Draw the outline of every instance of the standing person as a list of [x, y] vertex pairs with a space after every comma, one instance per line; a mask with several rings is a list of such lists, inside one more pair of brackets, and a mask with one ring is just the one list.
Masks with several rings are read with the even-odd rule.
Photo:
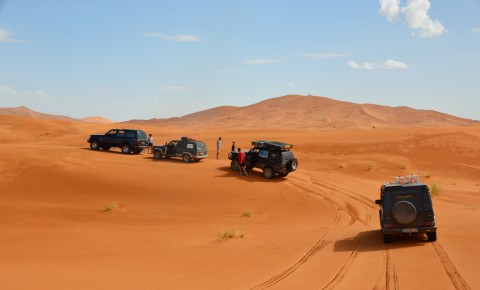
[[217, 141], [217, 152], [216, 159], [218, 159], [220, 152], [221, 146], [221, 142], [222, 138], [220, 136]]
[[235, 141], [233, 141], [232, 144], [231, 148], [231, 152], [234, 152], [235, 150]]
[[242, 175], [242, 170], [245, 174], [243, 175], [248, 176], [248, 175], [246, 171], [246, 162], [245, 164], [246, 158], [245, 154], [242, 150], [241, 152], [241, 148], [238, 148], [238, 152], [239, 170], [239, 174]]
[[149, 135], [147, 139], [148, 146], [147, 149], [148, 147], [147, 151], [149, 155], [152, 151], [153, 153], [153, 145], [154, 139], [152, 135], [153, 134], [149, 134]]

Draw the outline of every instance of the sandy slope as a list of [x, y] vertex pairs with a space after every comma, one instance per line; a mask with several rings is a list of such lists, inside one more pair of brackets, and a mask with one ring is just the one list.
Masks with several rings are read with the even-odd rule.
[[[104, 132], [117, 125], [90, 124], [58, 120], [41, 120], [12, 116], [0, 116], [0, 241], [0, 285], [5, 289], [264, 289], [402, 289], [480, 289], [480, 279], [476, 273], [480, 265], [479, 247], [480, 239], [480, 127], [424, 127], [396, 129], [341, 129], [317, 130], [309, 129], [283, 130], [211, 128], [205, 129], [146, 126], [138, 126], [155, 136], [157, 144], [186, 134], [205, 141], [210, 149], [210, 158], [197, 163], [186, 164], [179, 160], [154, 160], [148, 155], [122, 155], [118, 149], [107, 152], [89, 150], [86, 140], [89, 134]], [[378, 225], [378, 208], [374, 203], [381, 184], [396, 175], [418, 173], [427, 184], [438, 183], [441, 195], [433, 197], [439, 228], [437, 243], [428, 243], [421, 237], [402, 238], [389, 245], [383, 244]], [[299, 170], [284, 179], [264, 180], [257, 169], [245, 178], [230, 170], [224, 149], [221, 160], [212, 159], [217, 136], [223, 137], [225, 150], [233, 140], [247, 149], [252, 139], [265, 138], [292, 142], [300, 164]], [[244, 234], [243, 238], [219, 240], [218, 235], [227, 228]], [[118, 208], [106, 213], [104, 208], [112, 202]], [[251, 210], [251, 217], [242, 215]]]
[[153, 125], [190, 127], [201, 128], [235, 128], [240, 126], [244, 128], [288, 128], [292, 129], [301, 128], [397, 128], [431, 126], [457, 126], [480, 125], [479, 121], [469, 120], [430, 110], [418, 110], [407, 107], [393, 107], [345, 102], [323, 97], [313, 96], [289, 95], [270, 99], [258, 103], [243, 107], [224, 106], [201, 111], [178, 118], [145, 120], [132, 121], [144, 125]]

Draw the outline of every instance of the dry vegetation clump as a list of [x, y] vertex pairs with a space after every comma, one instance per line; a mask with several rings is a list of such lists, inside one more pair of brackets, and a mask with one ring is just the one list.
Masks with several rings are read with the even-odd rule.
[[439, 186], [435, 183], [433, 183], [431, 187], [431, 193], [435, 196], [439, 196], [440, 194], [440, 190]]
[[225, 240], [235, 238], [243, 238], [246, 234], [246, 229], [240, 230], [239, 230], [234, 227], [230, 227], [222, 230], [218, 233], [218, 240], [222, 241]]
[[116, 203], [111, 202], [111, 203], [106, 204], [104, 207], [104, 211], [106, 212], [110, 212], [116, 210], [118, 207]]

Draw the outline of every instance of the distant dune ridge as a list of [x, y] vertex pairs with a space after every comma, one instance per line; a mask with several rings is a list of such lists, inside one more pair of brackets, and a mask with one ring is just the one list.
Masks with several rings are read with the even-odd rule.
[[245, 107], [223, 106], [205, 110], [180, 117], [167, 119], [133, 120], [128, 122], [155, 125], [171, 125], [205, 127], [229, 127], [233, 126], [254, 127], [283, 128], [337, 128], [407, 127], [428, 126], [457, 126], [480, 125], [479, 121], [461, 118], [431, 110], [420, 110], [407, 107], [394, 107], [346, 102], [323, 97], [312, 96], [288, 95], [263, 101]]
[[32, 110], [24, 106], [20, 106], [22, 107], [0, 108], [0, 115], [10, 115], [26, 117], [37, 119], [52, 120], [78, 121], [87, 123], [110, 124], [115, 122], [103, 117], [98, 116], [94, 117], [89, 117], [78, 119], [66, 116], [41, 113]]
[[[258, 103], [243, 107], [227, 106], [222, 106], [201, 111], [179, 117], [165, 119], [133, 120], [124, 123], [130, 123], [148, 125], [162, 125], [189, 127], [216, 128], [236, 127], [240, 125], [244, 127], [277, 128], [373, 128], [441, 126], [461, 126], [480, 125], [480, 121], [461, 118], [431, 110], [420, 110], [404, 106], [394, 107], [369, 104], [359, 104], [335, 100], [330, 98], [314, 96], [288, 95], [265, 100]], [[0, 108], [0, 115], [14, 115], [40, 119], [66, 120], [100, 124], [111, 124], [115, 122], [99, 116], [76, 119], [65, 116], [38, 113], [25, 107]]]

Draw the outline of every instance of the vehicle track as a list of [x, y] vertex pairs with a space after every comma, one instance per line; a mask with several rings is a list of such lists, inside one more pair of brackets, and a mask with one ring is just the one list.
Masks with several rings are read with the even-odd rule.
[[[357, 221], [363, 223], [367, 222], [360, 218], [358, 211], [355, 207], [347, 202], [345, 205], [339, 203], [328, 196], [326, 191], [321, 189], [318, 184], [313, 183], [310, 178], [306, 179], [295, 178], [302, 182], [306, 182], [311, 188], [309, 188], [296, 182], [290, 182], [290, 184], [303, 190], [321, 197], [336, 210], [336, 215], [334, 221], [330, 227], [307, 253], [303, 256], [296, 263], [277, 275], [264, 282], [257, 285], [250, 289], [266, 289], [282, 281], [293, 273], [319, 251], [330, 243], [326, 238], [329, 235], [334, 231], [343, 229], [345, 227], [338, 228], [341, 217], [341, 211], [345, 212], [351, 218], [346, 227], [353, 225]], [[343, 279], [345, 271], [346, 271], [357, 255], [357, 248], [360, 241], [355, 245], [355, 250], [351, 252], [346, 262], [342, 266], [335, 276], [328, 283], [323, 289], [329, 289], [335, 285]]]
[[471, 289], [458, 271], [446, 252], [441, 245], [437, 242], [435, 242], [431, 243], [431, 244], [441, 261], [454, 287], [459, 290], [462, 289]]

